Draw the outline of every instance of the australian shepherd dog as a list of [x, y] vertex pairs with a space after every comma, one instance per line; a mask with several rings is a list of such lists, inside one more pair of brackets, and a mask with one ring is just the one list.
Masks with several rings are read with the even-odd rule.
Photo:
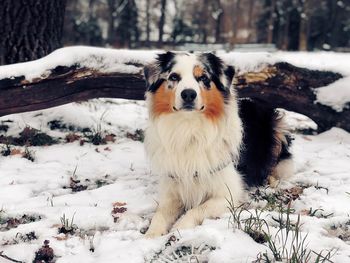
[[238, 99], [232, 83], [235, 72], [234, 68], [225, 64], [222, 60], [212, 53], [180, 53], [168, 52], [159, 55], [154, 62], [145, 67], [144, 72], [147, 85], [146, 100], [149, 111], [149, 123], [145, 137], [146, 152], [150, 159], [152, 172], [160, 176], [159, 204], [146, 235], [150, 238], [166, 234], [171, 230], [191, 228], [202, 223], [205, 218], [217, 218], [227, 211], [228, 200], [232, 200], [236, 206], [245, 199], [245, 189], [250, 186], [256, 186], [268, 182], [274, 186], [281, 178], [292, 174], [292, 159], [289, 150], [290, 138], [282, 126], [282, 117], [276, 110], [249, 99]]

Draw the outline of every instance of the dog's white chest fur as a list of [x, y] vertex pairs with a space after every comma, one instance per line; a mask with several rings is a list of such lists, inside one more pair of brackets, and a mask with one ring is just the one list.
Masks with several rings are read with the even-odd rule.
[[[232, 158], [236, 157], [238, 153], [241, 139], [241, 126], [240, 119], [235, 116], [236, 112], [236, 105], [227, 105], [228, 114], [221, 120], [215, 123], [196, 112], [187, 112], [165, 115], [154, 120], [150, 119], [150, 124], [146, 132], [145, 146], [150, 159], [153, 172], [162, 176], [161, 188], [166, 188], [171, 185], [167, 191], [173, 191], [175, 195], [179, 196], [185, 208], [188, 209], [197, 206], [210, 197], [212, 197], [225, 186], [227, 178], [226, 174], [235, 178], [234, 174], [236, 173], [232, 164]], [[217, 167], [222, 167], [218, 172], [212, 173]], [[165, 189], [160, 189], [162, 193]]]

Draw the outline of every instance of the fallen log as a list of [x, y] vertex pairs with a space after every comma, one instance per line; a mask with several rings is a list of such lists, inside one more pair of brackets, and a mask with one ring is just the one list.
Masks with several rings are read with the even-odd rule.
[[253, 98], [277, 108], [282, 108], [291, 111], [297, 112], [307, 116], [317, 123], [319, 132], [327, 130], [333, 127], [339, 127], [350, 132], [350, 108], [344, 108], [342, 112], [335, 111], [332, 107], [321, 104], [317, 102], [317, 98], [314, 90], [328, 85], [343, 77], [341, 74], [327, 71], [310, 70], [305, 68], [296, 67], [288, 63], [282, 62], [268, 66], [259, 72], [249, 72], [237, 77], [235, 81], [237, 90], [240, 97], [248, 97]]
[[[16, 113], [43, 109], [68, 103], [102, 97], [107, 98], [117, 98], [139, 100], [144, 99], [145, 85], [142, 73], [143, 63], [126, 62], [125, 65], [132, 65], [138, 69], [131, 73], [122, 73], [117, 70], [105, 72], [78, 64], [71, 66], [57, 66], [50, 70], [49, 74], [28, 81], [22, 76], [0, 79], [0, 116]], [[350, 109], [346, 108], [339, 112], [330, 107], [316, 102], [317, 99], [314, 90], [320, 87], [326, 86], [343, 77], [341, 74], [328, 71], [311, 70], [294, 66], [285, 62], [267, 65], [257, 72], [238, 73], [234, 81], [239, 97], [250, 97], [272, 106], [300, 113], [309, 117], [318, 124], [319, 131], [323, 131], [336, 126], [350, 132]]]

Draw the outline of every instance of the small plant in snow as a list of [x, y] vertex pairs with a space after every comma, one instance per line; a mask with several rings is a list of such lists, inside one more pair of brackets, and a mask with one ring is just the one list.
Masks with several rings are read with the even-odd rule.
[[232, 227], [242, 230], [250, 236], [257, 242], [266, 245], [270, 253], [266, 252], [258, 255], [256, 262], [264, 262], [268, 263], [278, 261], [293, 263], [308, 263], [313, 259], [320, 263], [329, 262], [333, 254], [329, 252], [324, 256], [322, 252], [317, 253], [308, 248], [307, 234], [302, 234], [301, 227], [300, 215], [298, 215], [296, 223], [292, 221], [290, 216], [293, 211], [291, 208], [291, 202], [289, 202], [286, 209], [281, 201], [280, 205], [279, 205], [277, 218], [273, 217], [272, 218], [277, 224], [277, 231], [273, 235], [268, 223], [262, 216], [262, 212], [255, 209], [253, 213], [251, 212], [243, 205], [235, 207], [232, 198], [227, 200], [230, 213], [230, 217], [229, 222]]
[[184, 263], [203, 263], [208, 262], [210, 252], [216, 249], [216, 248], [203, 243], [197, 246], [190, 244], [179, 244], [179, 239], [172, 235], [171, 235], [163, 248], [159, 251], [154, 254], [152, 258], [146, 259], [145, 262], [150, 263], [169, 263], [173, 262], [179, 263], [183, 262]]
[[23, 234], [18, 232], [15, 237], [9, 240], [4, 241], [1, 245], [13, 245], [18, 244], [22, 242], [26, 243], [27, 242], [31, 242], [33, 240], [39, 239], [38, 238], [35, 232], [36, 231], [31, 231], [27, 233], [25, 233]]
[[[311, 259], [311, 251], [308, 247], [307, 238], [307, 234], [302, 236], [300, 219], [300, 215], [298, 215], [297, 221], [294, 225], [290, 218], [290, 210], [287, 210], [286, 216], [285, 218], [283, 212], [279, 213], [278, 223], [279, 221], [278, 229], [275, 235], [273, 235], [270, 233], [266, 233], [268, 247], [272, 253], [274, 259], [278, 261], [287, 260], [287, 262], [296, 263], [309, 262]], [[268, 254], [265, 254], [266, 259]]]
[[79, 179], [78, 178], [76, 173], [77, 171], [78, 165], [76, 165], [71, 177], [68, 179], [70, 180], [69, 187], [64, 186], [66, 187], [63, 188], [69, 188], [73, 191], [71, 192], [78, 192], [86, 190], [88, 187], [87, 185], [83, 185]]
[[313, 209], [311, 206], [310, 209], [305, 211], [306, 213], [306, 215], [308, 215], [312, 217], [323, 218], [329, 218], [329, 217], [334, 215], [334, 213], [324, 214], [324, 209], [319, 208], [317, 209]]
[[35, 158], [34, 155], [34, 151], [31, 150], [27, 147], [25, 147], [25, 150], [22, 156], [24, 156], [22, 157], [32, 162], [34, 162]]
[[51, 145], [57, 143], [58, 141], [45, 133], [35, 129], [28, 126], [21, 131], [20, 135], [19, 133], [20, 137], [14, 139], [14, 145], [33, 146], [38, 146]]
[[5, 211], [3, 207], [0, 209], [0, 225], [4, 224], [5, 223], [6, 223]]
[[[228, 208], [230, 212], [230, 216], [229, 223], [232, 227], [243, 231], [253, 238], [253, 240], [261, 244], [267, 242], [266, 235], [264, 229], [268, 229], [268, 225], [266, 221], [262, 217], [262, 211], [254, 210], [254, 213], [250, 212], [245, 206], [245, 204], [241, 204], [240, 206], [235, 207], [232, 197], [231, 192], [230, 193], [231, 198], [226, 200], [229, 204]], [[246, 218], [242, 215], [246, 215], [246, 214], [250, 215]]]
[[6, 143], [5, 145], [1, 147], [0, 154], [3, 156], [7, 156], [11, 155], [12, 150], [10, 144]]
[[135, 141], [145, 142], [144, 141], [144, 131], [141, 129], [136, 129], [134, 133], [128, 132], [126, 133], [126, 137]]
[[61, 226], [58, 231], [60, 233], [67, 234], [67, 233], [71, 234], [75, 234], [74, 233], [78, 228], [76, 224], [74, 224], [74, 221], [75, 213], [74, 213], [70, 221], [65, 215], [64, 213], [60, 219], [61, 223]]
[[95, 129], [88, 133], [84, 133], [84, 136], [87, 138], [88, 142], [93, 143], [91, 144], [98, 145], [105, 144], [108, 142], [114, 142], [115, 140], [115, 136], [114, 134], [110, 134], [104, 135], [102, 129], [102, 122], [107, 111], [105, 111], [101, 116], [99, 121]]

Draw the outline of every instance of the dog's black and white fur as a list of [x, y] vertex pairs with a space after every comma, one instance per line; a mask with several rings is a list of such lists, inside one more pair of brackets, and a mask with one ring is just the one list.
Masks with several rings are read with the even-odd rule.
[[244, 199], [245, 186], [260, 185], [268, 180], [274, 186], [282, 176], [289, 176], [292, 172], [292, 159], [288, 150], [290, 139], [281, 128], [282, 119], [275, 110], [248, 99], [238, 101], [232, 82], [235, 73], [233, 67], [225, 65], [221, 59], [211, 53], [192, 54], [167, 52], [158, 56], [155, 62], [145, 67], [144, 71], [147, 84], [146, 100], [149, 108], [149, 125], [146, 131], [145, 142], [146, 151], [150, 159], [153, 172], [161, 175], [159, 205], [145, 236], [153, 237], [165, 234], [172, 229], [191, 228], [201, 223], [206, 218], [215, 218], [223, 214], [227, 208], [227, 199], [232, 199], [236, 205]]

